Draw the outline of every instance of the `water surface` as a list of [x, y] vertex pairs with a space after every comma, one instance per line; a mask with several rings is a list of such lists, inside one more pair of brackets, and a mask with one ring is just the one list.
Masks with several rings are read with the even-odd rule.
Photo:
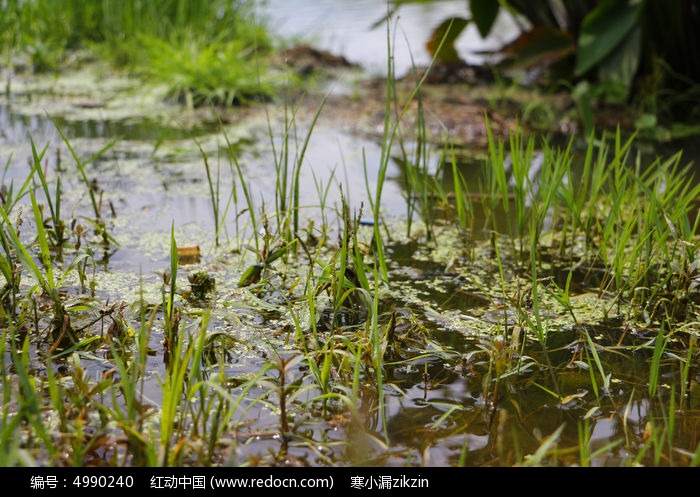
[[[387, 37], [387, 24], [384, 20], [391, 5], [377, 0], [329, 0], [305, 1], [261, 0], [260, 5], [261, 15], [269, 19], [273, 31], [288, 39], [310, 42], [317, 47], [346, 57], [349, 61], [359, 64], [370, 74], [386, 75], [388, 55], [387, 41], [391, 40], [393, 61], [397, 77], [404, 75], [414, 66], [427, 66], [430, 62], [430, 55], [424, 46], [434, 29], [449, 17], [469, 17], [468, 4], [465, 0], [409, 3], [400, 7], [389, 25], [392, 34]], [[479, 52], [494, 50], [513, 39], [518, 33], [517, 25], [509, 15], [500, 13], [491, 34], [483, 40], [474, 25], [467, 26], [456, 42], [458, 53], [466, 62], [477, 64], [485, 61], [485, 56]]]

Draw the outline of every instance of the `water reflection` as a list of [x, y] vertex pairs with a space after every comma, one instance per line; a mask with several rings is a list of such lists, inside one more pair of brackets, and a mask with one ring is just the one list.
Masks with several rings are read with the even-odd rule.
[[[260, 15], [269, 19], [271, 27], [280, 35], [288, 39], [299, 39], [336, 54], [345, 56], [350, 61], [359, 64], [371, 74], [385, 75], [387, 66], [387, 33], [385, 19], [387, 12], [387, 3], [375, 0], [315, 0], [290, 2], [286, 0], [262, 0], [259, 7]], [[430, 56], [424, 45], [432, 32], [441, 22], [450, 17], [469, 17], [468, 4], [464, 0], [454, 1], [417, 2], [401, 5], [390, 27], [396, 76], [407, 74], [413, 65], [424, 66], [430, 62]], [[456, 46], [461, 57], [468, 63], [477, 64], [484, 61], [484, 55], [478, 52], [495, 49], [512, 40], [518, 32], [516, 25], [508, 15], [501, 13], [489, 38], [482, 39], [474, 26], [468, 26], [457, 41]]]

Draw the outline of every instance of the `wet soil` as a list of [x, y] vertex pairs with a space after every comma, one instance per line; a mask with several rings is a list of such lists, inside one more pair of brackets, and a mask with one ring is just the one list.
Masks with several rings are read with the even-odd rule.
[[[414, 72], [398, 78], [392, 77], [391, 96], [391, 125], [400, 120], [400, 134], [410, 140], [422, 125], [427, 142], [440, 148], [448, 144], [456, 149], [458, 155], [469, 156], [487, 149], [488, 127], [496, 138], [506, 138], [515, 128], [526, 134], [535, 133], [564, 141], [583, 133], [578, 108], [569, 91], [547, 89], [536, 83], [522, 84], [515, 78], [496, 76], [496, 72], [487, 66], [474, 66], [460, 61], [452, 64], [436, 63], [429, 67], [416, 67]], [[313, 115], [324, 98], [320, 124], [371, 138], [382, 139], [387, 103], [387, 78], [368, 77], [361, 68], [343, 57], [305, 45], [297, 45], [282, 53], [281, 60], [309, 82], [304, 94], [298, 95], [295, 104], [306, 110], [306, 115]], [[599, 130], [614, 130], [619, 127], [631, 134], [637, 116], [632, 109], [616, 106], [606, 106], [594, 115], [595, 124]]]
[[[494, 82], [492, 73], [487, 69], [462, 65], [436, 65], [429, 68], [416, 68], [415, 74], [395, 80], [390, 97], [392, 105], [392, 120], [401, 115], [403, 133], [415, 128], [420, 110], [424, 119], [428, 141], [439, 146], [448, 142], [459, 148], [484, 147], [487, 141], [487, 117], [495, 136], [505, 136], [518, 126], [528, 126], [523, 121], [524, 109], [534, 113], [537, 106], [548, 109], [560, 118], [557, 123], [551, 123], [552, 131], [568, 133], [576, 130], [576, 124], [564, 115], [573, 111], [573, 104], [565, 93], [545, 95], [536, 88], [523, 88], [507, 82], [500, 86]], [[298, 57], [289, 62], [301, 73], [308, 73], [312, 61], [316, 63], [314, 72], [332, 83], [319, 88], [329, 88], [330, 94], [324, 105], [323, 117], [342, 129], [380, 138], [383, 131], [387, 98], [387, 78], [363, 77], [360, 69], [331, 54], [320, 58], [316, 52], [316, 58]]]

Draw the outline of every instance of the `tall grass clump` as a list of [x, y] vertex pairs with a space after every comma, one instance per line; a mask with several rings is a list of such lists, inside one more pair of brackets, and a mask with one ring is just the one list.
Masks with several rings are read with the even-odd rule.
[[[693, 278], [698, 222], [696, 200], [700, 194], [700, 185], [693, 181], [691, 165], [681, 166], [681, 153], [645, 164], [631, 153], [635, 137], [623, 140], [619, 129], [612, 138], [604, 133], [599, 139], [590, 139], [581, 159], [575, 160], [571, 141], [562, 149], [552, 147], [546, 141], [541, 144], [541, 152], [535, 153], [535, 138], [524, 139], [521, 130], [511, 134], [508, 150], [503, 142], [497, 141], [489, 131], [489, 163], [484, 169], [482, 202], [493, 232], [505, 234], [511, 245], [511, 255], [521, 263], [530, 260], [530, 274], [541, 273], [543, 256], [559, 267], [574, 269], [587, 267], [587, 275], [596, 278], [600, 295], [612, 296], [615, 303], [630, 302], [640, 305], [645, 314], [660, 316], [658, 306], [679, 318], [685, 310], [674, 297], [668, 305], [658, 303], [670, 295], [678, 296]], [[505, 215], [505, 225], [498, 223], [499, 211]]]
[[276, 133], [267, 113], [271, 149], [273, 153], [276, 177], [275, 188], [275, 215], [277, 223], [277, 230], [287, 244], [292, 243], [299, 234], [300, 226], [299, 219], [301, 206], [300, 201], [300, 194], [301, 186], [300, 181], [302, 167], [310, 140], [319, 117], [325, 105], [326, 97], [324, 97], [313, 116], [304, 137], [303, 142], [299, 144], [296, 114], [295, 110], [285, 105], [284, 128], [281, 134], [281, 144], [276, 144]]
[[77, 0], [11, 0], [2, 3], [3, 17], [5, 24], [21, 28], [13, 36], [7, 35], [0, 40], [16, 50], [24, 50], [37, 57], [40, 50], [54, 51], [58, 58], [66, 56], [68, 51], [80, 49], [94, 50], [118, 64], [127, 66], [141, 58], [139, 46], [143, 38], [167, 40], [190, 31], [194, 33], [207, 33], [213, 38], [223, 37], [228, 40], [238, 39], [250, 39], [253, 32], [263, 47], [266, 38], [257, 32], [259, 26], [250, 24], [252, 3], [248, 1], [229, 0], [205, 2], [192, 2], [181, 0], [156, 0], [148, 2], [129, 0], [118, 2], [102, 0], [87, 3]]
[[35, 71], [59, 71], [74, 54], [82, 53], [108, 61], [117, 68], [123, 68], [154, 83], [166, 85], [171, 96], [192, 106], [208, 104], [230, 105], [251, 100], [269, 99], [275, 87], [270, 56], [275, 43], [261, 19], [255, 18], [254, 3], [248, 0], [189, 1], [183, 0], [157, 0], [150, 2], [131, 0], [120, 2], [105, 0], [86, 2], [75, 0], [11, 0], [0, 4], [0, 19], [8, 28], [0, 38], [0, 46], [6, 50], [11, 63], [22, 55], [27, 55]]

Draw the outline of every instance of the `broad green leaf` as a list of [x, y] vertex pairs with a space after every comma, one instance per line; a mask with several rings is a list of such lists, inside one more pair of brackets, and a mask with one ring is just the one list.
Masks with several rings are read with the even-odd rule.
[[256, 283], [260, 280], [260, 276], [263, 270], [264, 269], [262, 265], [253, 265], [248, 268], [243, 274], [240, 279], [238, 283], [238, 287], [244, 287]]
[[469, 0], [469, 6], [474, 23], [475, 23], [482, 38], [485, 38], [490, 32], [499, 12], [500, 4], [497, 0]]
[[445, 20], [436, 28], [426, 44], [426, 48], [433, 57], [442, 62], [454, 62], [460, 59], [454, 46], [454, 42], [469, 23], [469, 20], [461, 17], [453, 17]]
[[575, 74], [581, 76], [609, 56], [613, 51], [618, 49], [626, 38], [631, 35], [633, 30], [639, 26], [641, 12], [644, 0], [604, 0], [583, 19], [579, 38]]
[[618, 47], [614, 52], [600, 63], [599, 70], [599, 75], [602, 82], [613, 83], [619, 84], [622, 89], [622, 94], [618, 96], [621, 102], [626, 100], [633, 79], [639, 66], [641, 56], [642, 44], [642, 30], [640, 26], [636, 26], [629, 35]]

